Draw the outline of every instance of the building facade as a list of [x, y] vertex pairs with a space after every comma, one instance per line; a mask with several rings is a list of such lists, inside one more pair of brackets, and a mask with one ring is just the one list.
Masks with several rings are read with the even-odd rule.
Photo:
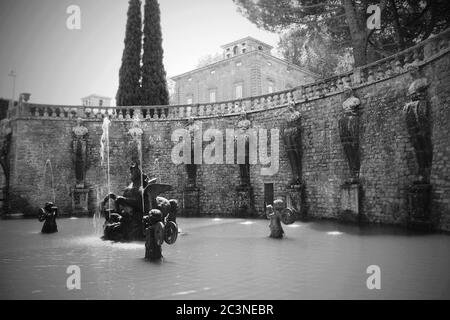
[[85, 106], [100, 106], [107, 107], [111, 106], [111, 99], [110, 97], [106, 97], [94, 94], [92, 94], [88, 96], [81, 99], [82, 101], [82, 105]]
[[222, 46], [223, 52], [223, 60], [208, 65], [171, 78], [175, 83], [175, 104], [184, 104], [210, 103], [251, 97], [288, 89], [304, 84], [312, 82], [319, 78], [318, 75], [271, 55], [271, 46], [253, 38], [248, 37]]

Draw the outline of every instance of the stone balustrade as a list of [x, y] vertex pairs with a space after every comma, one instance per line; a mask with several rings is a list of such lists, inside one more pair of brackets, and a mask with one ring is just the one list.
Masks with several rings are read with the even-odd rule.
[[345, 73], [287, 90], [259, 96], [236, 100], [211, 103], [184, 105], [156, 106], [108, 107], [66, 106], [46, 105], [27, 103], [21, 103], [16, 111], [11, 113], [13, 117], [56, 119], [67, 119], [80, 117], [84, 119], [101, 119], [106, 115], [115, 120], [130, 120], [136, 115], [145, 120], [152, 121], [184, 119], [192, 117], [221, 117], [239, 114], [243, 112], [249, 113], [286, 106], [291, 103], [300, 103], [339, 93], [343, 91], [345, 87], [357, 87], [383, 80], [408, 71], [412, 68], [418, 67], [449, 51], [450, 28], [443, 32], [401, 52]]

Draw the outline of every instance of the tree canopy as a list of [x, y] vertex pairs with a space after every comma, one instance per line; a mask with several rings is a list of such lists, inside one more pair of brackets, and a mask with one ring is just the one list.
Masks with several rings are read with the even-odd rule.
[[140, 102], [140, 80], [141, 76], [140, 71], [141, 52], [142, 44], [142, 31], [141, 0], [130, 0], [127, 16], [126, 34], [125, 35], [124, 45], [125, 45], [122, 58], [122, 63], [119, 72], [119, 87], [116, 96], [116, 106], [127, 106], [138, 105]]
[[[329, 52], [335, 52], [335, 48], [351, 48], [356, 66], [360, 66], [403, 49], [427, 38], [432, 34], [438, 33], [450, 26], [450, 1], [445, 0], [320, 0], [233, 0], [238, 6], [240, 12], [259, 27], [274, 32], [291, 32], [290, 37], [301, 35], [305, 40], [313, 39], [328, 38], [323, 44], [327, 46]], [[373, 4], [378, 5], [381, 10], [381, 29], [367, 29], [366, 22], [371, 13], [367, 13], [367, 8]]]
[[144, 15], [144, 24], [143, 33], [144, 37], [143, 44], [142, 71], [142, 86], [141, 103], [144, 105], [165, 105], [169, 104], [169, 96], [167, 88], [166, 75], [163, 63], [163, 59], [162, 36], [160, 20], [160, 10], [158, 0], [145, 0]]

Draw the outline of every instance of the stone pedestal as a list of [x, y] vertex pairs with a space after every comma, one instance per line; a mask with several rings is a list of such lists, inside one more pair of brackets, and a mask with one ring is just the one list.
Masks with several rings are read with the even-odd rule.
[[89, 189], [87, 188], [74, 188], [72, 191], [72, 214], [75, 215], [86, 215], [89, 213], [88, 208], [88, 199]]
[[303, 213], [302, 211], [301, 200], [302, 189], [302, 185], [298, 184], [294, 185], [290, 185], [287, 190], [286, 197], [286, 207], [293, 210], [295, 212], [296, 218], [301, 218]]
[[340, 213], [343, 219], [349, 221], [359, 221], [359, 207], [360, 195], [359, 191], [360, 187], [359, 183], [352, 183], [350, 184], [345, 184], [341, 186], [341, 202]]
[[431, 193], [432, 186], [430, 184], [422, 183], [420, 184], [414, 184], [409, 187], [408, 194], [408, 225], [412, 227], [427, 228], [431, 226], [430, 219], [430, 215]]
[[240, 217], [250, 217], [255, 215], [253, 189], [251, 186], [240, 186], [236, 188], [235, 208], [234, 213], [235, 211], [235, 216]]
[[183, 193], [183, 202], [182, 215], [187, 217], [192, 216], [199, 216], [200, 214], [200, 202], [199, 195], [200, 193], [198, 188], [186, 188]]

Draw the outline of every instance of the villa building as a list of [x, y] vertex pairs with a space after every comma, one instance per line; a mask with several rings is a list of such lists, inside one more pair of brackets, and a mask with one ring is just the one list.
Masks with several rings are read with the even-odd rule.
[[203, 67], [172, 77], [175, 82], [175, 104], [184, 104], [210, 103], [252, 97], [292, 88], [318, 79], [319, 75], [271, 55], [272, 46], [251, 37], [247, 37], [222, 46], [223, 52], [223, 59]]
[[94, 94], [92, 94], [88, 96], [81, 99], [82, 101], [82, 105], [85, 106], [98, 106], [107, 107], [111, 106], [111, 99], [110, 97], [106, 97]]

